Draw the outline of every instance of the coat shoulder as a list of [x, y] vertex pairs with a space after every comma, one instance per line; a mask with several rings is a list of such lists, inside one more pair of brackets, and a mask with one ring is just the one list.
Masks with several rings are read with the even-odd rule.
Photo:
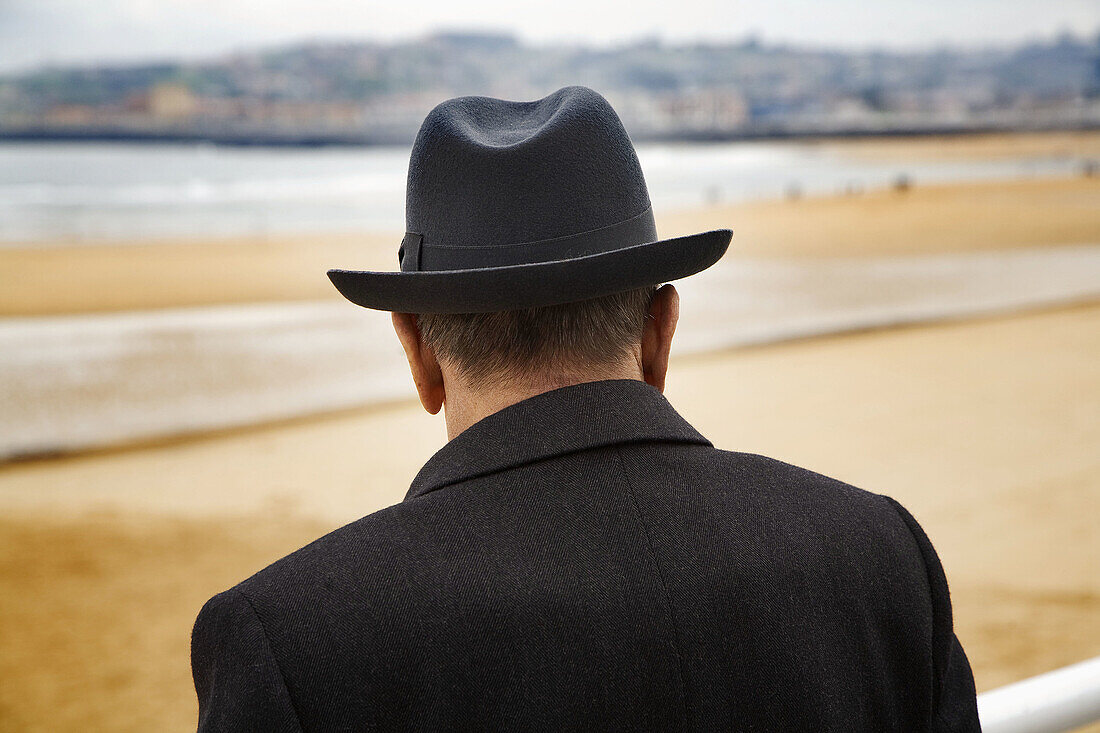
[[647, 482], [658, 503], [696, 507], [694, 522], [705, 523], [716, 517], [738, 526], [747, 522], [784, 528], [784, 545], [789, 551], [817, 546], [817, 550], [838, 553], [858, 548], [853, 561], [867, 562], [861, 552], [873, 550], [878, 555], [910, 564], [921, 556], [907, 513], [897, 502], [887, 496], [860, 488], [837, 478], [764, 455], [697, 446], [688, 449], [636, 455], [635, 478], [639, 483]]
[[415, 558], [422, 543], [422, 536], [429, 530], [423, 518], [410, 511], [408, 504], [396, 504], [368, 515], [334, 530], [277, 560], [233, 587], [259, 606], [277, 603], [290, 588], [304, 595], [315, 589], [326, 589], [349, 577], [356, 577], [358, 586], [368, 590], [401, 581], [400, 570], [415, 563]]
[[896, 513], [889, 497], [856, 486], [834, 477], [771, 457], [755, 453], [734, 451], [712, 448], [701, 453], [701, 463], [710, 465], [710, 470], [702, 472], [701, 481], [717, 482], [724, 490], [750, 490], [759, 496], [771, 499], [809, 500], [835, 504], [849, 509], [881, 513], [901, 523], [901, 519]]

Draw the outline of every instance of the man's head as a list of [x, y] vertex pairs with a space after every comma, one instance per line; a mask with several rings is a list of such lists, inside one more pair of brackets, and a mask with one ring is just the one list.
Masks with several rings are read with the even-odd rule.
[[448, 395], [460, 394], [463, 399], [507, 404], [519, 398], [561, 386], [600, 379], [625, 378], [643, 379], [659, 389], [664, 387], [669, 351], [678, 316], [678, 295], [672, 284], [659, 288], [647, 287], [586, 300], [558, 305], [476, 314], [392, 314], [395, 328], [405, 350], [422, 403], [434, 415], [448, 399]]
[[726, 251], [733, 232], [722, 229], [661, 240], [640, 163], [626, 130], [606, 99], [586, 87], [566, 87], [534, 102], [517, 102], [486, 97], [460, 97], [440, 103], [425, 119], [412, 148], [406, 192], [406, 230], [398, 250], [399, 272], [329, 269], [332, 284], [349, 300], [367, 308], [391, 311], [424, 407], [434, 415], [446, 404], [447, 428], [452, 437], [476, 420], [517, 401], [558, 387], [603, 379], [639, 379], [663, 390], [669, 349], [678, 314], [678, 295], [670, 284], [654, 291], [655, 284], [683, 278], [712, 266]]

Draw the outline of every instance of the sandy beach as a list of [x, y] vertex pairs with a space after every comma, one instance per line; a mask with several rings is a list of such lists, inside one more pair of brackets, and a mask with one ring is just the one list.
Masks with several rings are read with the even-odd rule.
[[[674, 364], [667, 395], [680, 411], [721, 448], [768, 454], [898, 498], [916, 515], [935, 543], [950, 578], [958, 632], [983, 690], [1100, 653], [1100, 540], [1092, 527], [1100, 505], [1096, 446], [1100, 441], [1100, 305], [1020, 316], [808, 340], [680, 360]], [[187, 730], [196, 714], [187, 663], [190, 623], [204, 599], [327, 530], [401, 499], [412, 475], [444, 440], [442, 424], [408, 403], [148, 448], [13, 465], [0, 472], [0, 586], [0, 707], [13, 730]]]
[[[952, 588], [957, 632], [969, 655], [981, 690], [1100, 654], [1100, 535], [1093, 527], [1100, 506], [1100, 303], [1008, 315], [868, 331], [676, 357], [666, 393], [678, 410], [720, 448], [767, 454], [897, 498], [919, 519], [940, 553]], [[121, 449], [0, 465], [0, 730], [193, 730], [196, 708], [188, 663], [190, 625], [204, 600], [320, 534], [401, 499], [414, 473], [445, 440], [443, 424], [408, 400], [324, 416]], [[995, 250], [1100, 242], [1100, 181], [1082, 178], [924, 187], [851, 196], [742, 204], [664, 216], [662, 234], [732, 225], [741, 251], [775, 258]], [[333, 297], [322, 270], [333, 262], [390, 269], [397, 240], [384, 235], [326, 237], [303, 239], [86, 245], [0, 250], [0, 315], [33, 315]]]
[[[733, 228], [732, 253], [765, 257], [892, 255], [975, 251], [1100, 242], [1100, 178], [1075, 178], [919, 186], [903, 194], [886, 190], [848, 196], [826, 196], [794, 201], [761, 201], [659, 215], [659, 232], [669, 237], [712, 228]], [[50, 242], [36, 248], [0, 248], [0, 316], [55, 314], [281, 300], [339, 299], [324, 273], [331, 267], [394, 270], [400, 234], [327, 234], [315, 237], [288, 236], [264, 238], [84, 244]]]
[[932, 135], [922, 137], [884, 136], [871, 139], [832, 139], [808, 143], [851, 156], [871, 158], [895, 157], [899, 155], [911, 160], [1003, 159], [1016, 156], [1043, 157], [1081, 156], [1100, 159], [1100, 135], [1094, 130], [1026, 133], [998, 133], [948, 136]]

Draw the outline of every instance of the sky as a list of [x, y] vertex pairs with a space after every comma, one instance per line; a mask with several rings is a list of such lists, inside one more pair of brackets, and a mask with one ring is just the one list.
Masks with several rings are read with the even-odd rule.
[[1064, 31], [1080, 36], [1100, 33], [1100, 0], [628, 0], [393, 0], [384, 3], [373, 0], [0, 0], [0, 70], [12, 71], [50, 64], [83, 64], [209, 57], [262, 46], [321, 39], [367, 39], [386, 41], [411, 38], [439, 30], [483, 30], [513, 32], [528, 43], [581, 42], [595, 45], [618, 44], [654, 37], [670, 42], [693, 40], [734, 40], [753, 34], [765, 41], [848, 48], [914, 49], [946, 44], [958, 46], [999, 45], [1037, 38], [1049, 39]]

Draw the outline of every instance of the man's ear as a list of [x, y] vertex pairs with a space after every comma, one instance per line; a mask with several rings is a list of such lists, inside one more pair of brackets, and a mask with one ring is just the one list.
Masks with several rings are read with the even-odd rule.
[[641, 364], [645, 381], [663, 393], [666, 379], [670, 349], [679, 316], [679, 294], [673, 285], [665, 284], [654, 295], [645, 324], [642, 337]]
[[405, 352], [416, 389], [424, 409], [430, 414], [438, 414], [445, 401], [445, 389], [441, 369], [433, 351], [422, 339], [416, 314], [392, 312], [393, 326]]

